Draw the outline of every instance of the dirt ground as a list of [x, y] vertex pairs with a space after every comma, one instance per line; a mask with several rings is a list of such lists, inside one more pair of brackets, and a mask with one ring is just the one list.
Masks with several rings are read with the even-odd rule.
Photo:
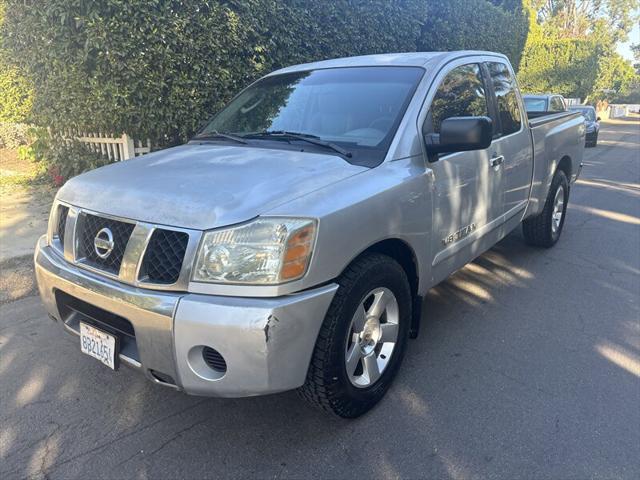
[[32, 265], [32, 253], [38, 237], [46, 232], [49, 210], [56, 190], [44, 184], [33, 183], [36, 169], [30, 162], [19, 159], [15, 150], [0, 149], [0, 305], [35, 293], [35, 284]]

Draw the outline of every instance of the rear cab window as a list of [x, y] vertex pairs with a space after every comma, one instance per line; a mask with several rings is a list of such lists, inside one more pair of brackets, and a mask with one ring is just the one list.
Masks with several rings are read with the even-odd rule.
[[547, 100], [543, 98], [533, 98], [529, 97], [524, 99], [526, 111], [531, 112], [543, 112], [547, 111]]
[[555, 112], [562, 112], [566, 110], [566, 109], [563, 101], [561, 97], [555, 96], [551, 98], [550, 103], [550, 111]]

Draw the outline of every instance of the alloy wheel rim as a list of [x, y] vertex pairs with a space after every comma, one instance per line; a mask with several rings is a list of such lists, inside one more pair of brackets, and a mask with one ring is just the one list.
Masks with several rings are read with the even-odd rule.
[[395, 295], [387, 288], [382, 287], [374, 289], [364, 296], [351, 320], [345, 348], [345, 364], [347, 375], [352, 385], [359, 388], [366, 388], [376, 383], [389, 364], [397, 342], [399, 330], [399, 307]]
[[554, 205], [552, 215], [552, 220], [551, 224], [552, 232], [555, 236], [558, 233], [560, 228], [564, 211], [565, 196], [564, 191], [564, 187], [560, 186], [557, 191], [554, 200]]

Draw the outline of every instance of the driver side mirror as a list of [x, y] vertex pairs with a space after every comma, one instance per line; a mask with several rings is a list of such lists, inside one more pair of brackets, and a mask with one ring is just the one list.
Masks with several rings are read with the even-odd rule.
[[478, 117], [451, 117], [446, 119], [442, 122], [439, 135], [431, 133], [425, 135], [425, 143], [427, 151], [432, 154], [441, 153], [450, 153], [464, 151], [479, 150], [488, 148], [491, 144], [493, 136], [492, 121], [489, 117], [480, 116]]

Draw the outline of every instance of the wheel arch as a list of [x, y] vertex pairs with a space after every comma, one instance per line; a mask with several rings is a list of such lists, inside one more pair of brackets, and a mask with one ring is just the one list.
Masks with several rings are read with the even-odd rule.
[[416, 255], [412, 247], [406, 241], [396, 238], [389, 238], [377, 242], [369, 246], [356, 255], [350, 264], [358, 258], [369, 253], [378, 253], [386, 255], [394, 259], [400, 264], [407, 275], [413, 295], [417, 294], [419, 274], [419, 268]]
[[565, 156], [561, 158], [557, 165], [556, 170], [561, 170], [566, 176], [568, 181], [572, 180], [571, 179], [572, 171], [572, 162], [571, 158], [567, 155], [565, 155]]
[[405, 272], [409, 281], [412, 298], [412, 318], [410, 330], [410, 338], [416, 338], [419, 330], [422, 307], [422, 298], [418, 292], [420, 275], [419, 264], [415, 251], [406, 241], [393, 237], [384, 239], [370, 245], [357, 254], [347, 265], [343, 271], [352, 263], [364, 255], [371, 253], [377, 253], [389, 256], [399, 263]]

